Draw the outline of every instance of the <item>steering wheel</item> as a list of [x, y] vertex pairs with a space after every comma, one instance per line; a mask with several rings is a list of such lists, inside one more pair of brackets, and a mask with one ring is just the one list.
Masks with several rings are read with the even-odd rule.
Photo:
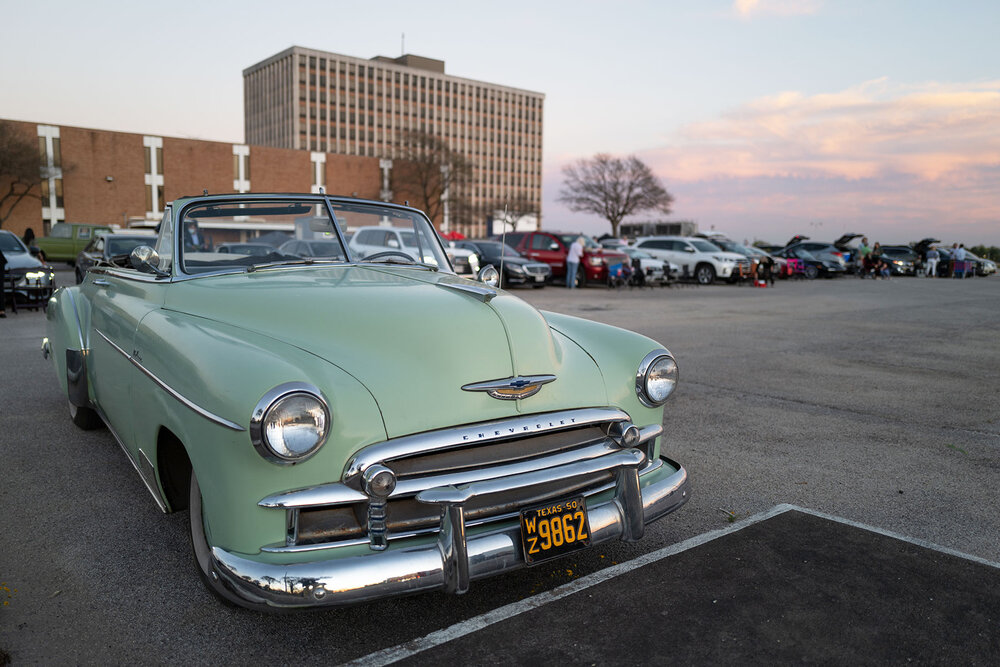
[[375, 253], [367, 256], [363, 258], [363, 261], [370, 261], [385, 257], [389, 257], [393, 256], [405, 258], [408, 262], [415, 262], [414, 258], [405, 252], [393, 250], [388, 250]]

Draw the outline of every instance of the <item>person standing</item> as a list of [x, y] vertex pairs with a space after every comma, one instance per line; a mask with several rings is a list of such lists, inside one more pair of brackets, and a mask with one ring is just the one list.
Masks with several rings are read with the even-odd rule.
[[959, 277], [960, 271], [963, 278], [966, 270], [965, 265], [965, 251], [964, 246], [957, 243], [954, 243], [952, 250], [952, 277]]
[[584, 239], [580, 235], [570, 246], [567, 256], [566, 265], [566, 286], [570, 289], [574, 288], [579, 265], [583, 255], [584, 245]]
[[940, 254], [934, 246], [931, 246], [926, 253], [926, 263], [927, 261], [926, 273], [927, 277], [936, 277], [938, 263], [940, 259]]
[[856, 271], [859, 277], [863, 278], [867, 270], [868, 257], [871, 252], [871, 247], [869, 247], [867, 237], [863, 237], [858, 248], [856, 255]]
[[882, 250], [879, 242], [876, 242], [872, 247], [869, 256], [869, 264], [873, 271], [872, 275], [873, 279], [876, 279], [882, 275]]
[[[6, 304], [6, 270], [7, 260], [1, 248], [0, 250], [0, 318], [6, 318], [5, 306]], [[12, 292], [12, 297], [16, 296]]]

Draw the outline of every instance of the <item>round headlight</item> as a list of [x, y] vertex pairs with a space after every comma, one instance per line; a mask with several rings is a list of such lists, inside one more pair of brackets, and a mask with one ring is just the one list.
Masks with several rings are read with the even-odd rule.
[[637, 371], [636, 380], [636, 392], [641, 402], [648, 407], [655, 407], [663, 405], [676, 388], [678, 377], [678, 368], [676, 362], [669, 351], [661, 349], [650, 353], [642, 360]]
[[291, 383], [274, 388], [263, 397], [255, 409], [250, 424], [250, 435], [255, 448], [263, 457], [276, 463], [294, 463], [302, 461], [314, 454], [326, 440], [332, 420], [327, 405], [317, 388], [300, 383]]
[[495, 288], [499, 286], [500, 282], [500, 275], [497, 269], [491, 264], [481, 268], [478, 274], [478, 279], [487, 285]]

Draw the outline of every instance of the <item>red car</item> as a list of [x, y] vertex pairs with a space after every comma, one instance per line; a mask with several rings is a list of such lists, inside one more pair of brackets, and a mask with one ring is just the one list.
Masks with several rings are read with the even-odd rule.
[[[552, 269], [553, 279], [565, 278], [566, 270], [566, 259], [569, 247], [581, 234], [546, 231], [514, 232], [506, 234], [506, 243], [527, 257], [548, 264]], [[608, 277], [608, 267], [618, 264], [630, 264], [630, 259], [624, 253], [602, 247], [587, 235], [583, 235], [585, 242], [584, 253], [577, 272], [576, 285], [581, 288], [588, 282], [606, 282]]]

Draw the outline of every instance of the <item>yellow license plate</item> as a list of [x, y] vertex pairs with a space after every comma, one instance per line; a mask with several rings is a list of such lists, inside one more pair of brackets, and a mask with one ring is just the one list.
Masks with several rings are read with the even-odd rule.
[[520, 511], [520, 516], [522, 543], [526, 564], [533, 564], [587, 547], [590, 543], [590, 532], [585, 500], [581, 497], [568, 498]]

